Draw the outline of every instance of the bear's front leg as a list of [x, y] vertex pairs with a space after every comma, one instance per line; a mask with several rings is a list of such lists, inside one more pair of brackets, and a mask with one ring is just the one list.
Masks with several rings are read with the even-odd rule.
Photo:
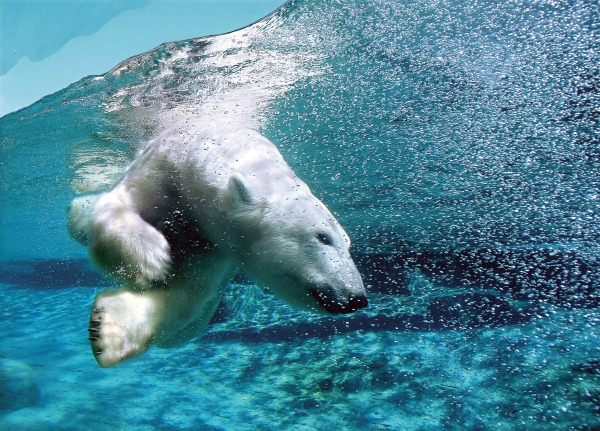
[[194, 337], [207, 326], [217, 307], [228, 281], [236, 271], [237, 267], [232, 259], [213, 250], [208, 250], [203, 253], [192, 257], [170, 281], [169, 285], [153, 287], [143, 291], [134, 291], [125, 287], [115, 291], [106, 291], [98, 294], [91, 312], [89, 334], [93, 352], [99, 365], [103, 367], [110, 367], [126, 359], [134, 357], [144, 352], [153, 345], [161, 347], [173, 347]]
[[110, 192], [100, 195], [94, 203], [89, 226], [90, 243], [89, 247], [90, 253], [95, 262], [111, 276], [125, 281], [132, 287], [138, 289], [146, 289], [151, 287], [154, 282], [162, 281], [167, 277], [171, 263], [171, 250], [168, 242], [161, 232], [142, 218], [129, 201], [127, 193], [121, 187]]

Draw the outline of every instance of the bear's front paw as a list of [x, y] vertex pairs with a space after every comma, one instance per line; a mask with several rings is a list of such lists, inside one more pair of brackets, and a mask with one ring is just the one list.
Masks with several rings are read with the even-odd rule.
[[93, 353], [98, 364], [103, 367], [111, 367], [124, 360], [138, 355], [146, 351], [150, 346], [160, 320], [157, 316], [159, 308], [152, 295], [121, 290], [116, 292], [105, 292], [98, 295], [91, 312], [88, 331]]

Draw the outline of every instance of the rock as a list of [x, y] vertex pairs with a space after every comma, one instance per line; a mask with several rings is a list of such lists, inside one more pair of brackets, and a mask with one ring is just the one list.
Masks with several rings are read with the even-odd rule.
[[35, 373], [31, 366], [23, 362], [8, 359], [0, 358], [0, 412], [5, 412], [17, 410], [29, 406], [35, 405], [39, 399], [40, 391]]

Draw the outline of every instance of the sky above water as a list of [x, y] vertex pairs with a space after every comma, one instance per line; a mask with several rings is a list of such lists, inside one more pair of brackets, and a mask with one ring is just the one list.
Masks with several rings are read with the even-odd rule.
[[229, 32], [245, 26], [261, 18], [283, 4], [283, 0], [41, 0], [0, 0], [0, 116], [20, 109], [33, 103], [45, 95], [53, 93], [86, 76], [103, 74], [124, 59], [151, 49], [164, 42]]

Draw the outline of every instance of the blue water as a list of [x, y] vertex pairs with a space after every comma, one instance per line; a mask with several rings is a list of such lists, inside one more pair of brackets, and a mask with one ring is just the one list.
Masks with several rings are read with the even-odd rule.
[[[19, 367], [28, 377], [16, 382], [0, 378], [6, 392], [23, 396], [0, 399], [0, 429], [329, 430], [592, 430], [600, 428], [599, 276], [599, 216], [600, 8], [595, 2], [485, 2], [293, 1], [251, 27], [226, 35], [175, 42], [125, 61], [104, 76], [87, 78], [18, 112], [0, 118], [1, 164], [0, 289], [0, 367], [10, 370]], [[107, 370], [97, 368], [85, 334], [92, 298], [110, 283], [88, 265], [85, 252], [66, 235], [65, 207], [75, 195], [106, 189], [160, 124], [187, 119], [198, 121], [225, 120], [257, 128], [277, 144], [287, 161], [334, 213], [353, 239], [352, 251], [370, 292], [370, 308], [336, 320], [292, 309], [238, 278], [230, 287], [207, 334], [173, 350], [153, 349], [143, 356]]]

